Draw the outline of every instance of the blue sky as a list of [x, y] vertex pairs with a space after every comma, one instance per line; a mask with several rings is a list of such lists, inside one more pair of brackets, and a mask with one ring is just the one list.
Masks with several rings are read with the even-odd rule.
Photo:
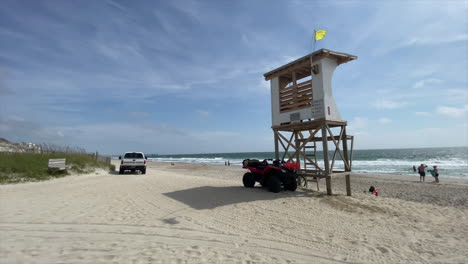
[[16, 1], [2, 0], [0, 4], [0, 136], [10, 140], [84, 147], [87, 151], [115, 154], [131, 150], [162, 154], [273, 151], [269, 83], [262, 78], [264, 73], [312, 52], [314, 28], [328, 30], [327, 36], [317, 43], [317, 49], [325, 48], [358, 56], [358, 60], [341, 65], [334, 74], [333, 93], [342, 117], [348, 121], [348, 133], [355, 135], [355, 149], [461, 146], [468, 146], [468, 0], [432, 1], [428, 0], [396, 1], [213, 1], [125, 1], [119, 0], [97, 1]]

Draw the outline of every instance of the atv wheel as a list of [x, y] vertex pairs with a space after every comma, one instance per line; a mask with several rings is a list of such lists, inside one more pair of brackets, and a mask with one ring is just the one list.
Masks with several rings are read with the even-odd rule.
[[245, 173], [243, 177], [243, 183], [245, 187], [250, 188], [254, 187], [255, 183], [255, 177], [253, 173], [249, 172], [247, 173]]
[[286, 183], [285, 181], [284, 187], [285, 189], [291, 191], [295, 191], [297, 188], [298, 184], [296, 178], [293, 174], [288, 174], [286, 178]]
[[268, 187], [269, 191], [270, 191], [274, 193], [279, 193], [281, 190], [281, 182], [278, 177], [272, 176], [271, 176], [268, 181]]

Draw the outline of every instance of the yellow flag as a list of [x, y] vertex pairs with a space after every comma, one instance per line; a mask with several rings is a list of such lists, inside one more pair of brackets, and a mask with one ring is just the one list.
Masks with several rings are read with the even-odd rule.
[[318, 30], [316, 31], [315, 32], [315, 38], [316, 42], [318, 40], [320, 40], [324, 38], [326, 34], [326, 30]]

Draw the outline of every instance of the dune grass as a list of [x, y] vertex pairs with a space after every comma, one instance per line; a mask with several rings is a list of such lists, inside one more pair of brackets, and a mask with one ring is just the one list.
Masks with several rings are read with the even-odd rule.
[[[67, 175], [71, 172], [84, 173], [91, 172], [96, 168], [110, 168], [111, 165], [100, 161], [95, 160], [92, 156], [84, 154], [68, 153], [48, 153], [44, 154], [26, 153], [0, 153], [0, 183], [14, 183], [30, 181], [39, 181], [54, 178], [63, 177]], [[48, 171], [48, 159], [65, 158], [67, 167], [70, 168], [66, 171], [62, 171], [52, 172]]]

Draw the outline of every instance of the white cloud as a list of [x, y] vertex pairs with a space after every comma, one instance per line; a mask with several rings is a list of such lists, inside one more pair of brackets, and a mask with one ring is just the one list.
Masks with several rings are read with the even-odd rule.
[[110, 5], [122, 11], [127, 11], [127, 7], [126, 9], [123, 5], [117, 3], [112, 0], [107, 0], [106, 2]]
[[264, 94], [269, 94], [270, 92], [270, 81], [267, 81], [263, 78], [261, 78], [259, 83], [259, 87], [260, 91]]
[[428, 112], [415, 112], [415, 115], [419, 116], [423, 116], [426, 117], [432, 115]]
[[[149, 153], [169, 154], [174, 153], [209, 153], [232, 152], [241, 152], [254, 146], [253, 151], [261, 151], [271, 146], [273, 141], [264, 141], [265, 134], [255, 134], [243, 137], [240, 133], [231, 131], [210, 130], [196, 131], [171, 125], [146, 121], [142, 123], [129, 121], [61, 126], [51, 126], [33, 121], [5, 119], [0, 119], [0, 128], [1, 136], [13, 142], [26, 141], [36, 143], [45, 143], [63, 146], [70, 146], [70, 142], [89, 151], [98, 151], [107, 154], [115, 154], [130, 150], [139, 150]], [[186, 144], [176, 144], [176, 142], [190, 142]]]
[[[318, 46], [357, 55], [360, 60], [340, 67], [334, 77], [338, 97], [343, 99], [344, 110], [355, 135], [361, 136], [359, 141], [364, 142], [375, 134], [375, 147], [404, 145], [396, 137], [394, 142], [381, 142], [380, 132], [388, 129], [392, 121], [392, 131], [405, 131], [409, 128], [383, 110], [376, 116], [370, 113], [369, 120], [358, 116], [363, 106], [378, 109], [409, 109], [406, 122], [424, 121], [418, 127], [422, 132], [429, 118], [450, 128], [459, 123], [457, 119], [448, 121], [447, 116], [467, 116], [463, 106], [468, 100], [465, 80], [466, 60], [456, 59], [466, 40], [466, 3], [450, 0], [442, 7], [434, 1], [379, 2], [343, 1], [308, 3], [301, 1], [267, 10], [270, 15], [280, 11], [284, 23], [272, 30], [270, 20], [252, 18], [258, 4], [252, 3], [249, 10], [244, 9], [246, 2], [229, 6], [229, 10], [195, 0], [176, 0], [166, 4], [129, 6], [120, 1], [108, 0], [92, 7], [95, 12], [82, 12], [69, 2], [45, 3], [50, 10], [32, 10], [25, 4], [22, 13], [11, 12], [11, 28], [0, 28], [0, 37], [6, 44], [11, 38], [19, 45], [6, 45], [0, 55], [7, 64], [8, 76], [0, 74], [0, 115], [22, 114], [30, 120], [42, 120], [38, 116], [46, 117], [38, 125], [19, 122], [0, 123], [0, 134], [45, 141], [70, 142], [106, 152], [134, 146], [162, 153], [252, 150], [272, 148], [269, 114], [269, 82], [264, 80], [262, 74], [303, 56], [312, 49], [310, 20], [307, 15], [312, 10], [318, 11], [316, 19], [331, 32]], [[252, 110], [264, 118], [251, 128], [242, 122], [234, 129], [243, 135], [217, 131], [207, 131], [201, 122], [185, 122], [181, 119], [167, 119], [180, 129], [154, 124], [159, 112], [150, 121], [148, 114], [130, 111], [150, 111], [168, 97], [178, 107], [192, 106], [192, 116], [201, 120], [220, 117], [235, 111], [237, 116], [249, 116]], [[246, 95], [263, 96], [260, 101], [243, 106]], [[225, 97], [238, 109], [211, 108], [212, 105], [223, 105]], [[136, 118], [140, 123], [127, 126], [128, 121]], [[346, 100], [348, 93], [362, 100]], [[268, 127], [268, 132], [258, 132], [260, 126]], [[259, 134], [269, 138], [259, 144]], [[391, 51], [396, 51], [378, 59], [371, 55], [384, 55]], [[367, 73], [362, 79], [355, 76], [358, 72]], [[278, 41], [278, 32], [283, 32], [282, 39], [288, 41]], [[432, 146], [433, 137], [422, 146]], [[88, 109], [97, 115], [88, 118]], [[61, 131], [63, 139], [56, 136], [55, 131]], [[444, 89], [425, 89], [442, 85]], [[403, 47], [412, 50], [395, 52]], [[99, 108], [107, 113], [100, 117]], [[104, 125], [91, 124], [97, 120]], [[388, 88], [379, 91], [376, 87]]]
[[134, 120], [145, 120], [149, 118], [150, 117], [150, 113], [146, 112], [130, 112], [125, 115], [126, 120], [127, 119]]
[[[384, 55], [399, 48], [415, 47], [433, 45], [446, 45], [450, 43], [467, 41], [468, 37], [466, 30], [466, 1], [446, 1], [442, 8], [437, 1], [374, 1], [376, 6], [372, 13], [374, 15], [365, 17], [365, 23], [354, 25], [360, 33], [361, 37], [354, 37], [350, 40], [352, 48], [361, 46], [372, 38], [377, 37], [373, 42], [373, 46], [369, 51], [370, 54], [379, 55]], [[434, 19], [434, 17], [444, 17], [444, 19]], [[394, 22], [397, 15], [398, 21]]]
[[449, 43], [468, 40], [468, 34], [461, 34], [441, 37], [436, 34], [431, 35], [433, 36], [417, 37], [413, 38], [409, 40], [405, 41], [400, 44], [400, 47], [403, 47], [419, 45], [436, 45], [440, 44]]
[[365, 137], [369, 136], [369, 133], [368, 132], [358, 131], [354, 133], [353, 132], [354, 136], [359, 137]]
[[434, 78], [430, 78], [422, 80], [421, 80], [417, 82], [413, 85], [413, 88], [420, 89], [418, 88], [423, 88], [429, 85], [433, 84], [437, 84], [442, 82], [442, 80]]
[[458, 104], [462, 104], [468, 102], [468, 89], [464, 88], [451, 88], [453, 89], [448, 89], [445, 91], [444, 91], [446, 96], [445, 99], [447, 103], [454, 104], [454, 105]]
[[468, 112], [468, 104], [460, 108], [443, 106], [438, 106], [436, 112], [439, 114], [444, 115], [450, 117], [456, 118], [461, 117], [467, 114]]
[[381, 124], [388, 124], [392, 122], [392, 120], [388, 118], [381, 118], [377, 121]]
[[209, 111], [202, 110], [198, 110], [196, 111], [199, 116], [207, 117], [208, 116], [211, 114]]
[[56, 136], [62, 136], [57, 132], [62, 130], [56, 128], [50, 127], [51, 128], [46, 128], [38, 122], [26, 120], [20, 117], [12, 117], [14, 116], [3, 119], [0, 116], [0, 130], [2, 137], [14, 141], [25, 141], [37, 143], [48, 142], [54, 143], [52, 141], [60, 139]]
[[373, 103], [373, 106], [378, 109], [396, 109], [404, 107], [409, 104], [405, 102], [397, 102], [392, 100], [386, 99], [379, 99]]
[[21, 32], [10, 30], [6, 28], [2, 27], [0, 27], [0, 37], [4, 36], [10, 38], [15, 38], [25, 41], [23, 40], [27, 40], [31, 38], [30, 36]]
[[356, 117], [351, 121], [349, 123], [348, 129], [350, 133], [350, 134], [359, 135], [363, 135], [367, 134], [367, 132], [362, 130], [366, 130], [369, 122], [367, 118], [357, 117]]

